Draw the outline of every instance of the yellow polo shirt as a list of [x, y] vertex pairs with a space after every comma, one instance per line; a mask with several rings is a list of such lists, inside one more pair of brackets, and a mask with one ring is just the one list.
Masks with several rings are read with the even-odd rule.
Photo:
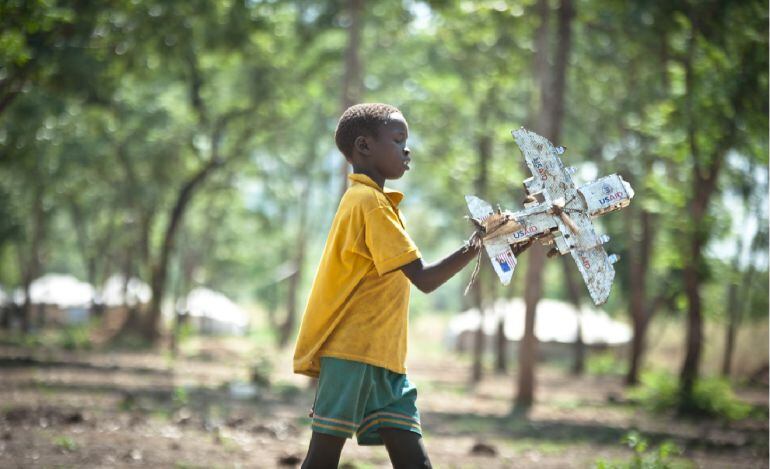
[[405, 363], [407, 348], [407, 324], [410, 282], [399, 268], [421, 257], [420, 253], [406, 231], [398, 207], [404, 194], [387, 189], [383, 190], [367, 176], [353, 173], [349, 177], [351, 185], [343, 196], [332, 224], [302, 320], [294, 354], [294, 372], [317, 377], [320, 372], [320, 357], [325, 356], [357, 361], [385, 368], [401, 374], [406, 372]]

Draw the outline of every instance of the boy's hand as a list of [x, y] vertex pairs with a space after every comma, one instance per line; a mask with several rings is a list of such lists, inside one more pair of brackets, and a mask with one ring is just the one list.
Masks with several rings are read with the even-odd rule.
[[529, 248], [533, 244], [534, 240], [533, 237], [522, 243], [514, 244], [510, 246], [512, 250], [515, 257], [518, 257]]

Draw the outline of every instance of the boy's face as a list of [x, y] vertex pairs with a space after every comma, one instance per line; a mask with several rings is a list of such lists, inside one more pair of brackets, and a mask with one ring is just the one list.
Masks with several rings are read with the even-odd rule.
[[370, 149], [371, 161], [374, 167], [384, 179], [398, 179], [409, 169], [410, 155], [410, 150], [407, 146], [408, 130], [407, 122], [401, 113], [394, 113], [389, 116], [388, 123], [380, 126], [377, 137], [372, 140]]

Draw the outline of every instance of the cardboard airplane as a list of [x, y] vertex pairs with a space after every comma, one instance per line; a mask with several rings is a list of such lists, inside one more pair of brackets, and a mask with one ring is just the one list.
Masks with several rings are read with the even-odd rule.
[[591, 219], [628, 206], [634, 194], [630, 184], [617, 174], [606, 176], [577, 188], [571, 177], [575, 168], [565, 168], [559, 156], [565, 151], [562, 147], [556, 147], [545, 138], [533, 132], [521, 128], [511, 132], [533, 176], [523, 182], [528, 196], [523, 209], [515, 212], [494, 210], [490, 204], [475, 196], [467, 195], [466, 200], [473, 220], [483, 234], [483, 244], [495, 270], [504, 285], [509, 285], [517, 262], [510, 246], [537, 238], [545, 245], [551, 245], [560, 255], [571, 254], [596, 305], [603, 304], [608, 298], [615, 274], [613, 265], [619, 258], [615, 255], [608, 255], [602, 245], [610, 240], [608, 236], [597, 234]]

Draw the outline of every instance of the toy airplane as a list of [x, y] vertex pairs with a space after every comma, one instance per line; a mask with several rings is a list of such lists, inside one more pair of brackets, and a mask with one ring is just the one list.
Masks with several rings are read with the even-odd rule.
[[484, 234], [483, 243], [495, 270], [504, 285], [509, 285], [517, 261], [510, 246], [533, 239], [540, 239], [544, 245], [553, 245], [556, 252], [562, 255], [570, 253], [575, 261], [595, 304], [603, 304], [608, 298], [615, 274], [613, 265], [619, 258], [615, 255], [608, 256], [602, 245], [610, 240], [607, 235], [597, 235], [591, 219], [622, 208], [629, 204], [634, 192], [629, 183], [616, 174], [609, 175], [577, 188], [571, 178], [575, 168], [565, 168], [559, 156], [565, 151], [536, 133], [521, 128], [511, 132], [522, 153], [533, 176], [523, 182], [528, 195], [523, 210], [514, 212], [494, 210], [490, 204], [472, 195], [465, 196], [473, 220]]

